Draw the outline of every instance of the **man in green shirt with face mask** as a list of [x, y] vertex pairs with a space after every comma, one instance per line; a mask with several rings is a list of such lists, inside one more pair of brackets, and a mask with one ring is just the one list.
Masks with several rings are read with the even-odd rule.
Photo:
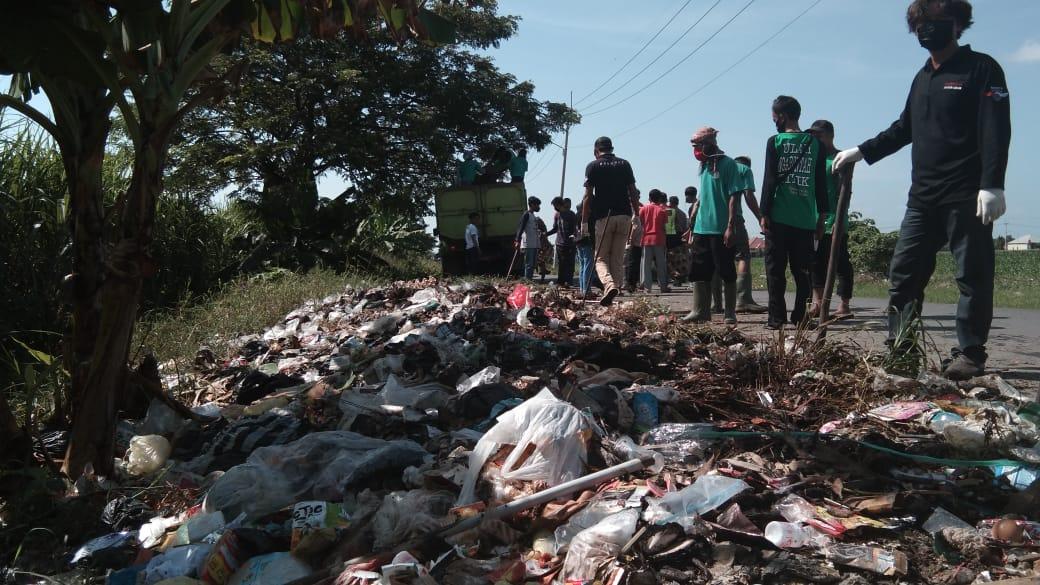
[[773, 101], [772, 116], [778, 132], [767, 141], [766, 161], [760, 207], [762, 215], [760, 222], [766, 241], [765, 257], [769, 298], [768, 329], [777, 329], [787, 322], [785, 294], [787, 268], [789, 264], [796, 284], [795, 305], [791, 313], [791, 322], [798, 326], [806, 317], [806, 305], [811, 295], [810, 271], [815, 257], [815, 240], [819, 240], [823, 233], [825, 214], [829, 208], [827, 191], [825, 158], [819, 140], [799, 129], [801, 106], [794, 97], [780, 96]]

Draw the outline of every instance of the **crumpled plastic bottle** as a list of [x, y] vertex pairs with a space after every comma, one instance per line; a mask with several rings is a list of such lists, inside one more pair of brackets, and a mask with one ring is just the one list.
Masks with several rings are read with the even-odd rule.
[[171, 450], [171, 446], [167, 439], [160, 435], [140, 435], [132, 438], [126, 454], [127, 466], [127, 472], [135, 476], [147, 475], [156, 471], [164, 465], [169, 457]]

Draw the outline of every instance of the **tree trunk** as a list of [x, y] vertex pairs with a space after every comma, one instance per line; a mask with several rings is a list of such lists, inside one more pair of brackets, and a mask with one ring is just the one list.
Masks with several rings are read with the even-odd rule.
[[87, 463], [92, 463], [95, 471], [102, 475], [109, 475], [112, 469], [117, 408], [116, 397], [122, 396], [128, 373], [128, 359], [144, 278], [154, 274], [154, 266], [146, 251], [150, 243], [157, 199], [161, 188], [161, 175], [166, 154], [168, 132], [153, 131], [147, 133], [135, 153], [134, 169], [120, 223], [120, 239], [111, 254], [100, 294], [101, 315], [89, 371], [81, 397], [76, 406], [65, 464], [63, 471], [72, 477], [79, 477]]

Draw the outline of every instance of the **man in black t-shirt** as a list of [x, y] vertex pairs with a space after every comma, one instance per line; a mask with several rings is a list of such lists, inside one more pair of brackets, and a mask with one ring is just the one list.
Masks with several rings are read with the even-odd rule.
[[[956, 279], [960, 293], [956, 322], [958, 345], [943, 375], [959, 381], [983, 374], [987, 357], [985, 348], [992, 323], [995, 258], [992, 236], [993, 223], [1006, 211], [1004, 189], [1011, 133], [1009, 94], [1003, 70], [993, 58], [958, 44], [961, 33], [972, 25], [972, 5], [965, 0], [914, 0], [907, 12], [907, 25], [931, 56], [914, 79], [903, 113], [888, 129], [857, 147], [838, 153], [833, 162], [834, 171], [861, 160], [871, 164], [912, 144], [912, 180], [907, 207], [890, 267], [889, 343], [897, 343], [905, 326], [919, 314], [925, 290], [935, 269], [937, 252], [947, 243], [957, 266]], [[920, 347], [892, 347], [898, 352], [922, 352]]]
[[633, 171], [628, 161], [615, 156], [612, 141], [607, 136], [596, 139], [594, 150], [595, 159], [586, 166], [585, 193], [582, 210], [582, 233], [589, 233], [589, 222], [594, 222], [596, 237], [596, 270], [605, 288], [601, 303], [604, 307], [610, 305], [619, 293], [624, 280], [624, 265], [625, 245], [634, 222], [638, 221], [637, 207], [638, 197]]

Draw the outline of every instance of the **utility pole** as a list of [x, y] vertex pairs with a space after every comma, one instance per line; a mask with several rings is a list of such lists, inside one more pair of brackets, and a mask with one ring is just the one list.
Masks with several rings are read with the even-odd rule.
[[[564, 197], [565, 191], [565, 185], [567, 161], [569, 141], [569, 136], [570, 124], [568, 124], [565, 133], [565, 140], [563, 148], [563, 160], [561, 178], [560, 197]], [[570, 106], [573, 110], [573, 90], [570, 93]]]

